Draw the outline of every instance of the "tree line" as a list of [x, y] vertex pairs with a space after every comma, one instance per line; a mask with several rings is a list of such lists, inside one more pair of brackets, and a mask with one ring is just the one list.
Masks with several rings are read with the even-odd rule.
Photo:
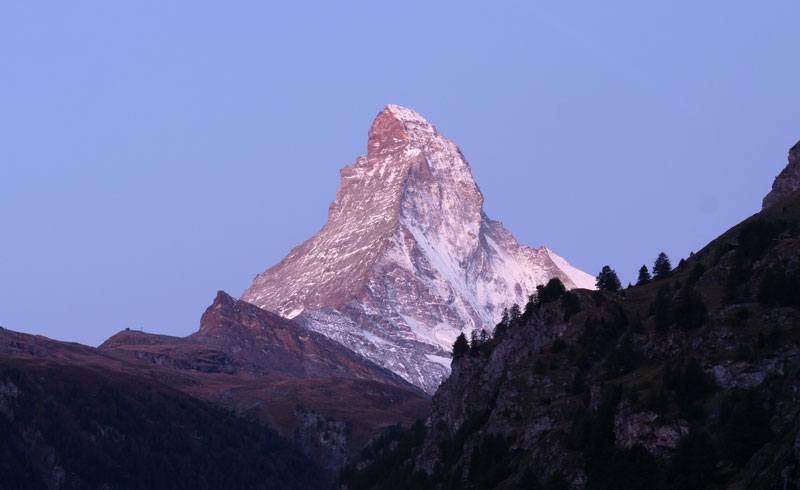
[[[657, 257], [650, 271], [646, 265], [642, 265], [638, 272], [637, 286], [649, 283], [651, 280], [664, 278], [670, 275], [672, 271], [672, 265], [667, 253], [661, 252]], [[596, 278], [596, 285], [598, 290], [613, 292], [618, 292], [623, 288], [615, 270], [608, 265], [605, 265]]]
[[[467, 354], [476, 355], [490, 346], [492, 340], [503, 336], [507, 330], [521, 320], [530, 315], [537, 306], [563, 298], [568, 316], [577, 302], [577, 297], [568, 292], [562, 281], [558, 278], [552, 278], [547, 284], [537, 286], [536, 293], [530, 295], [524, 309], [515, 303], [509, 308], [504, 309], [500, 320], [492, 332], [482, 329], [472, 330], [469, 340], [463, 331], [456, 339], [453, 346], [453, 358], [459, 358]], [[651, 269], [644, 265], [638, 270], [637, 286], [668, 277], [673, 269], [670, 259], [665, 252], [660, 252], [655, 260]], [[616, 271], [608, 265], [604, 265], [596, 278], [596, 286], [598, 290], [616, 293], [620, 292], [623, 288]], [[685, 262], [681, 260], [681, 265]]]

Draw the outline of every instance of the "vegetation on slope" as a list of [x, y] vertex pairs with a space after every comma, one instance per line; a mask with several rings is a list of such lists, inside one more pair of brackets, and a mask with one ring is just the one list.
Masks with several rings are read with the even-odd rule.
[[0, 364], [0, 486], [5, 489], [71, 489], [84, 488], [139, 489], [167, 488], [174, 489], [290, 489], [327, 488], [327, 484], [311, 462], [281, 437], [260, 425], [156, 383], [99, 368], [24, 359], [1, 359]]
[[359, 462], [350, 466], [341, 477], [348, 489], [387, 488], [437, 488], [629, 489], [784, 488], [800, 482], [800, 394], [800, 200], [794, 200], [755, 215], [682, 262], [673, 270], [666, 255], [658, 257], [652, 275], [643, 267], [637, 285], [620, 291], [611, 268], [603, 269], [601, 291], [566, 291], [555, 281], [540, 289], [525, 308], [512, 308], [492, 335], [485, 334], [457, 340], [452, 374], [435, 396], [432, 417], [412, 430], [395, 429], [372, 443]]

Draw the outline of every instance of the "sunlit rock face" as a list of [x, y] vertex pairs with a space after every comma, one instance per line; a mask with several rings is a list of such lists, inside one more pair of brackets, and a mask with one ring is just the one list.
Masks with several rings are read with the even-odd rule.
[[367, 154], [341, 170], [341, 180], [335, 201], [330, 206], [327, 223], [316, 235], [290, 252], [283, 260], [257, 277], [241, 298], [262, 308], [296, 319], [309, 328], [327, 335], [432, 394], [449, 371], [451, 346], [457, 334], [475, 329], [491, 330], [505, 308], [514, 302], [523, 304], [536, 286], [558, 276], [568, 288], [594, 288], [594, 278], [574, 267], [546, 247], [534, 248], [520, 245], [502, 224], [487, 217], [483, 210], [483, 197], [460, 150], [415, 111], [390, 104], [376, 117], [369, 132]]

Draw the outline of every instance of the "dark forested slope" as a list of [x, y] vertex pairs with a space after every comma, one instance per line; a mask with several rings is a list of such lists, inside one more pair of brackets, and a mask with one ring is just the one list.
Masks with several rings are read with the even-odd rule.
[[433, 415], [411, 429], [392, 429], [366, 449], [360, 462], [347, 468], [342, 477], [348, 488], [481, 488], [582, 489], [737, 488], [770, 489], [797, 488], [800, 478], [800, 197], [785, 198], [735, 227], [669, 273], [620, 292], [578, 290], [566, 293], [554, 282], [490, 338], [459, 347], [452, 374], [435, 395]]
[[85, 366], [39, 359], [0, 358], [0, 489], [152, 489], [157, 488], [184, 489], [293, 489], [326, 488], [326, 482], [313, 464], [289, 443], [269, 429], [157, 383], [96, 366]]

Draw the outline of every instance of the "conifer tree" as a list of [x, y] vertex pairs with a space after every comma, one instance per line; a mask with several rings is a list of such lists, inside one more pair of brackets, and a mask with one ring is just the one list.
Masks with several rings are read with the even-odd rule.
[[470, 344], [470, 353], [474, 355], [478, 353], [480, 348], [480, 341], [478, 335], [478, 331], [473, 329], [471, 333]]
[[657, 279], [663, 278], [669, 275], [672, 270], [672, 268], [670, 260], [666, 253], [661, 252], [658, 256], [654, 264], [653, 269], [653, 277]]
[[621, 288], [621, 283], [615, 271], [610, 266], [605, 265], [597, 277], [596, 287], [600, 290], [612, 292], [618, 292]]
[[453, 345], [453, 358], [459, 358], [465, 354], [469, 351], [469, 345], [467, 339], [462, 331], [456, 339]]
[[509, 314], [508, 308], [504, 308], [500, 322], [495, 326], [494, 333], [494, 337], [502, 337], [508, 329], [510, 319]]
[[538, 284], [537, 289], [537, 303], [542, 304], [549, 303], [559, 299], [566, 293], [566, 288], [559, 278], [556, 277], [549, 280], [547, 284], [543, 286]]
[[515, 305], [514, 303], [509, 311], [509, 323], [512, 324], [518, 320], [521, 316], [521, 310], [519, 305], [515, 303]]
[[636, 285], [640, 285], [648, 283], [652, 279], [648, 269], [646, 265], [641, 265], [643, 266], [639, 269], [638, 278]]
[[508, 308], [504, 308], [503, 311], [500, 323], [504, 325], [504, 326], [508, 326], [508, 324], [510, 320], [510, 316]]
[[504, 324], [500, 323], [498, 323], [495, 327], [493, 333], [493, 337], [496, 338], [500, 338], [504, 336], [507, 330], [507, 328]]
[[537, 303], [536, 300], [536, 295], [534, 294], [530, 294], [532, 295], [529, 295], [527, 303], [526, 303], [524, 311], [523, 316], [528, 317], [532, 314], [534, 309], [535, 309]]

